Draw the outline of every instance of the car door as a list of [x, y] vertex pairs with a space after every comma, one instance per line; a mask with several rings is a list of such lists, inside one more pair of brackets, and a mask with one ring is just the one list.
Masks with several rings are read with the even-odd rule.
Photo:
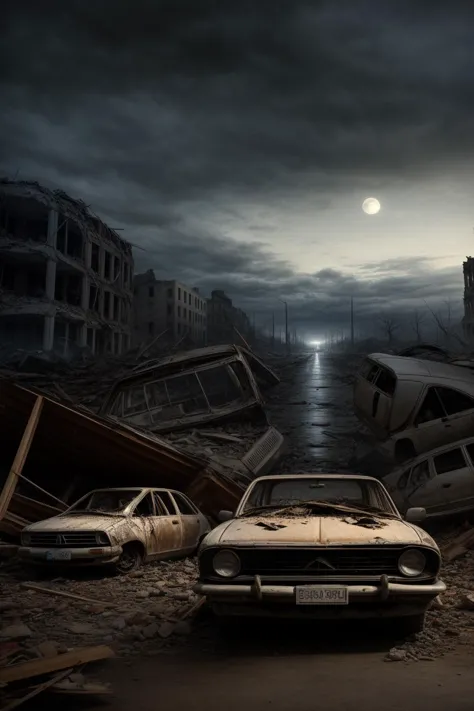
[[412, 465], [397, 474], [390, 474], [383, 482], [399, 511], [404, 514], [409, 506], [407, 495], [406, 491], [412, 469]]
[[434, 476], [423, 486], [415, 490], [409, 498], [410, 506], [421, 506], [425, 508], [428, 515], [445, 515], [466, 507], [466, 500], [471, 496], [474, 483], [472, 468], [468, 463], [460, 445], [449, 449], [429, 459]]
[[155, 506], [160, 519], [159, 524], [160, 539], [158, 542], [158, 554], [176, 554], [182, 549], [182, 539], [183, 535], [181, 518], [178, 510], [174, 502], [167, 491], [160, 490], [153, 492], [153, 497], [155, 501]]
[[174, 491], [169, 493], [173, 497], [180, 512], [183, 533], [182, 546], [183, 550], [187, 551], [191, 551], [195, 550], [199, 543], [201, 532], [201, 519], [198, 511], [189, 499], [180, 493]]
[[471, 436], [474, 429], [474, 399], [468, 395], [453, 388], [443, 387], [437, 387], [436, 391], [443, 405], [446, 415], [443, 421], [443, 426], [449, 437], [450, 442], [458, 441], [467, 437]]
[[424, 392], [414, 418], [412, 427], [409, 433], [415, 447], [416, 453], [421, 454], [451, 441], [450, 438], [450, 429], [447, 427], [446, 412], [438, 394], [437, 388], [433, 386], [429, 386]]
[[[424, 507], [424, 503], [426, 500], [426, 489], [430, 487], [430, 483], [434, 477], [434, 473], [431, 467], [429, 458], [427, 458], [410, 467], [405, 470], [398, 480], [396, 488], [398, 496], [403, 503], [397, 505], [403, 514], [408, 508], [416, 506]], [[394, 496], [394, 500], [397, 501], [397, 496]]]

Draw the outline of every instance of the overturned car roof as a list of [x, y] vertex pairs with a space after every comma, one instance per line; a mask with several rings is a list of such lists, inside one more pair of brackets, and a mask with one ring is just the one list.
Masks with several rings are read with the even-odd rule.
[[131, 373], [119, 381], [122, 384], [130, 382], [143, 375], [147, 375], [163, 368], [163, 375], [169, 372], [176, 372], [223, 359], [233, 355], [244, 356], [257, 378], [265, 380], [269, 383], [278, 384], [280, 380], [273, 370], [267, 366], [249, 349], [233, 344], [224, 344], [180, 352], [162, 358], [150, 360], [133, 369]]

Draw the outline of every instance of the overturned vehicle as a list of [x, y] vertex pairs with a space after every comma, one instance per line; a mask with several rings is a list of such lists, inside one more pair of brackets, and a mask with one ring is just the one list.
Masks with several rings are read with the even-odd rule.
[[474, 374], [471, 368], [459, 364], [438, 362], [379, 353], [373, 353], [365, 359], [357, 375], [354, 391], [354, 405], [356, 413], [380, 441], [388, 454], [400, 463], [445, 444], [455, 442], [472, 434], [474, 423]]
[[264, 402], [258, 384], [262, 386], [279, 383], [278, 376], [249, 350], [235, 345], [222, 345], [185, 352], [147, 363], [133, 370], [131, 374], [114, 384], [98, 413], [103, 416], [117, 418], [130, 424], [156, 432], [163, 433], [221, 422], [241, 416], [246, 419], [267, 420], [263, 407]]

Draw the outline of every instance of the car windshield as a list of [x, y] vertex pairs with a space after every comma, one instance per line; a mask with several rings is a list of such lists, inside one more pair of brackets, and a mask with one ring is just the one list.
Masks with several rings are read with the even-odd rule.
[[305, 506], [315, 509], [335, 509], [340, 508], [341, 512], [346, 512], [350, 509], [356, 511], [394, 515], [394, 511], [389, 499], [380, 485], [374, 481], [344, 477], [327, 479], [315, 478], [274, 479], [258, 482], [254, 487], [240, 514], [248, 514], [255, 510], [262, 510], [288, 507]]
[[72, 513], [102, 513], [115, 514], [122, 513], [133, 500], [139, 495], [140, 491], [123, 489], [125, 490], [103, 490], [93, 492], [77, 502], [67, 511], [68, 515]]

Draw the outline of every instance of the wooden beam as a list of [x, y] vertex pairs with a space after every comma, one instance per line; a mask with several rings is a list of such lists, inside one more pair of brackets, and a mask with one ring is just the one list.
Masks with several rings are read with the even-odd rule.
[[105, 645], [91, 647], [79, 648], [54, 657], [37, 659], [1, 668], [0, 671], [0, 682], [4, 682], [9, 683], [53, 673], [65, 669], [73, 668], [91, 662], [109, 658], [115, 656], [113, 650]]
[[64, 671], [59, 672], [58, 674], [52, 677], [33, 689], [23, 697], [15, 699], [2, 709], [2, 711], [11, 711], [27, 701], [61, 681], [73, 672], [73, 667]]
[[93, 604], [102, 607], [115, 607], [117, 603], [113, 601], [102, 601], [67, 592], [44, 587], [30, 583], [21, 583], [21, 587], [25, 589], [48, 595], [56, 596], [81, 601], [89, 604]]
[[35, 434], [42, 410], [44, 401], [43, 396], [37, 396], [36, 400], [31, 413], [18, 448], [8, 476], [0, 494], [0, 520], [4, 517], [7, 511], [21, 474]]

